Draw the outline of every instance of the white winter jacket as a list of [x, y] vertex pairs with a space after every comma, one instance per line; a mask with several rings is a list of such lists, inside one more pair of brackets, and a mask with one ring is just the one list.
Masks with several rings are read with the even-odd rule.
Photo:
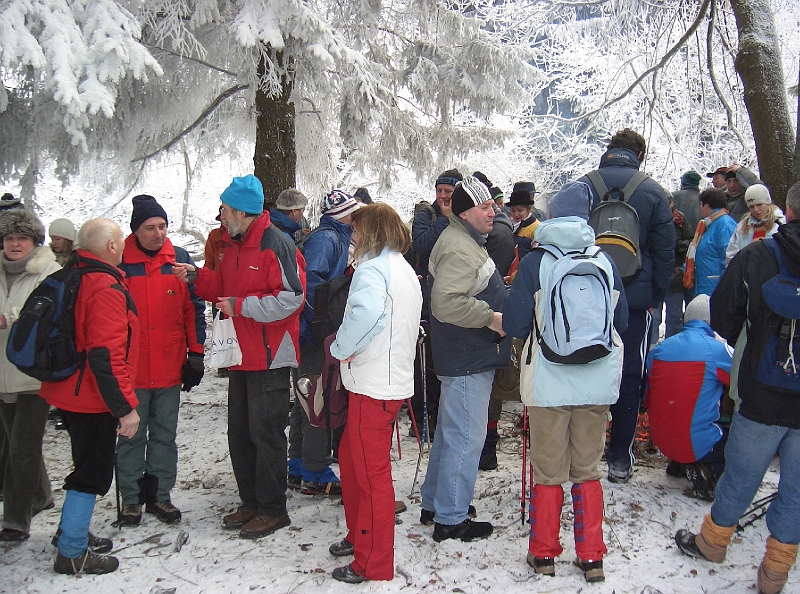
[[384, 249], [378, 256], [362, 262], [356, 267], [349, 293], [344, 319], [331, 346], [331, 354], [341, 361], [353, 355], [353, 361], [341, 364], [341, 375], [344, 386], [350, 391], [381, 400], [397, 400], [409, 398], [414, 392], [414, 363], [422, 303], [422, 297], [419, 280], [411, 267], [399, 253]]
[[[753, 242], [753, 238], [755, 226], [758, 222], [754, 217], [750, 216], [747, 221], [747, 226], [743, 231], [741, 222], [737, 224], [735, 232], [731, 237], [726, 250], [726, 267], [730, 263], [731, 259], [745, 247]], [[776, 212], [776, 220], [771, 229], [766, 231], [766, 237], [770, 237], [777, 232], [779, 225], [786, 222], [785, 217], [781, 209], [775, 206]]]
[[32, 291], [50, 274], [62, 268], [57, 262], [53, 253], [49, 247], [37, 247], [34, 254], [27, 264], [25, 270], [14, 282], [9, 292], [7, 275], [0, 264], [0, 314], [5, 315], [7, 322], [7, 328], [0, 331], [0, 393], [7, 394], [13, 394], [23, 392], [37, 392], [40, 388], [40, 382], [18, 370], [6, 357], [6, 347], [12, 323], [16, 320], [25, 302]]

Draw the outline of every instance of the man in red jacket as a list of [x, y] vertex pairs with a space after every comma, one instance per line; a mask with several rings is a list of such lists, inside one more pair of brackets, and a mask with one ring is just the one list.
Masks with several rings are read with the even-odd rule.
[[242, 364], [229, 368], [228, 412], [228, 437], [231, 460], [242, 503], [238, 510], [223, 517], [224, 528], [241, 528], [240, 537], [259, 538], [291, 524], [286, 509], [286, 428], [289, 410], [290, 368], [298, 367], [299, 337], [299, 316], [304, 302], [306, 281], [304, 259], [287, 235], [271, 223], [269, 213], [263, 211], [264, 196], [261, 182], [253, 175], [235, 178], [221, 196], [223, 218], [227, 221], [228, 232], [223, 239], [227, 244], [217, 271], [180, 263], [173, 269], [180, 279], [196, 283], [197, 295], [215, 304], [222, 314], [232, 317], [242, 355]]
[[180, 522], [181, 512], [171, 501], [170, 493], [176, 482], [178, 455], [176, 441], [181, 384], [186, 392], [199, 384], [204, 374], [203, 350], [206, 326], [204, 301], [195, 295], [193, 285], [181, 282], [172, 272], [172, 264], [176, 262], [195, 264], [185, 249], [173, 245], [167, 236], [168, 219], [165, 211], [151, 195], [134, 196], [131, 223], [132, 234], [126, 238], [121, 269], [126, 273], [128, 284], [140, 321], [140, 343], [135, 388], [139, 403], [137, 410], [141, 420], [137, 434], [130, 438], [120, 438], [117, 448], [118, 470], [117, 478], [123, 506], [119, 520], [125, 525], [134, 526], [140, 524], [143, 502], [147, 512], [154, 514], [164, 523]]
[[56, 572], [66, 574], [86, 573], [101, 574], [113, 572], [119, 566], [116, 557], [98, 555], [94, 551], [111, 549], [112, 543], [106, 539], [97, 539], [88, 533], [96, 496], [107, 493], [113, 477], [116, 437], [133, 437], [139, 425], [133, 382], [139, 347], [138, 337], [139, 327], [136, 311], [121, 272], [117, 267], [121, 263], [124, 244], [121, 229], [110, 219], [95, 219], [85, 222], [77, 236], [79, 267], [90, 265], [104, 270], [83, 274], [75, 306], [75, 341], [77, 352], [86, 354], [85, 363], [70, 377], [59, 381], [42, 383], [40, 394], [48, 403], [60, 409], [71, 440], [74, 471], [65, 478], [65, 495], [57, 541], [58, 553], [54, 566]]

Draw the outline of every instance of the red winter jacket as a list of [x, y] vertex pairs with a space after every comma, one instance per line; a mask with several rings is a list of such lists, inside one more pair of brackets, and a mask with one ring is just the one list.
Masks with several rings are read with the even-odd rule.
[[138, 403], [134, 390], [133, 381], [139, 348], [138, 334], [139, 326], [135, 307], [128, 291], [121, 271], [100, 260], [88, 251], [78, 249], [79, 256], [93, 260], [96, 265], [106, 268], [110, 271], [86, 273], [82, 278], [75, 305], [75, 339], [77, 352], [86, 354], [86, 362], [71, 377], [55, 382], [43, 382], [39, 395], [50, 404], [64, 410], [82, 413], [110, 413], [119, 419], [134, 410]]
[[125, 272], [129, 289], [137, 310], [140, 327], [139, 355], [135, 383], [137, 389], [167, 388], [181, 383], [181, 368], [187, 357], [187, 351], [203, 355], [206, 325], [205, 316], [205, 302], [194, 294], [194, 286], [182, 282], [174, 275], [172, 263], [176, 261], [194, 264], [186, 251], [179, 247], [173, 247], [168, 237], [161, 249], [152, 259], [137, 246], [135, 234], [126, 237], [121, 269]]
[[236, 297], [234, 324], [242, 353], [242, 364], [231, 369], [242, 371], [254, 371], [298, 366], [299, 340], [299, 316], [304, 303], [306, 282], [305, 261], [297, 248], [285, 233], [270, 223], [269, 212], [263, 212], [251, 224], [244, 236], [233, 240], [227, 232], [222, 239], [226, 245], [216, 271], [199, 267], [195, 290], [197, 295], [216, 304], [221, 298]]

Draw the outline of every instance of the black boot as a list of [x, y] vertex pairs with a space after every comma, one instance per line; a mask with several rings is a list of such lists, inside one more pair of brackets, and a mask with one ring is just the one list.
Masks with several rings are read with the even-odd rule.
[[479, 462], [478, 470], [495, 470], [498, 466], [496, 448], [500, 438], [497, 429], [488, 429], [485, 441]]

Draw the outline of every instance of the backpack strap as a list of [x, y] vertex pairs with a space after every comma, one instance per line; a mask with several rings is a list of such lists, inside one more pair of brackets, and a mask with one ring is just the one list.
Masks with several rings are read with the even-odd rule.
[[[636, 172], [620, 192], [620, 200], [626, 203], [636, 190], [649, 176], [645, 173], [637, 170]], [[599, 173], [599, 170], [594, 170], [587, 173], [586, 177], [591, 181], [602, 202], [610, 199], [610, 192]]]
[[768, 250], [773, 257], [777, 261], [779, 268], [779, 274], [788, 274], [788, 271], [784, 265], [782, 257], [781, 250], [777, 241], [774, 238], [770, 237], [762, 240], [764, 245]]
[[621, 201], [627, 202], [636, 190], [649, 176], [645, 173], [637, 170], [622, 190]]
[[600, 175], [598, 170], [592, 170], [585, 175], [592, 183], [601, 201], [606, 199], [605, 197], [610, 193], [604, 181]]

